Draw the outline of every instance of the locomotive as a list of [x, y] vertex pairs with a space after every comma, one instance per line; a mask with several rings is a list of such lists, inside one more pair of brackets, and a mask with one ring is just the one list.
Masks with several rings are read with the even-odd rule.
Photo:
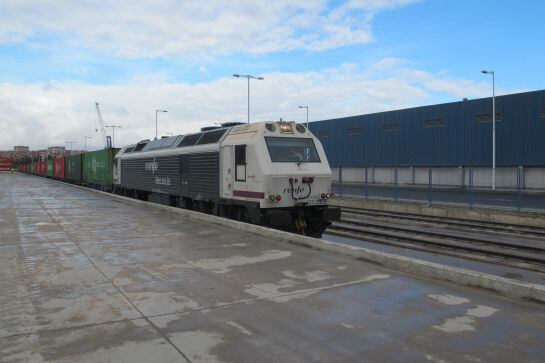
[[149, 201], [193, 210], [315, 237], [321, 237], [324, 230], [334, 221], [340, 219], [340, 209], [327, 204], [328, 199], [332, 196], [331, 187], [332, 174], [321, 143], [302, 123], [278, 121], [247, 124], [227, 123], [220, 126], [203, 128], [201, 132], [143, 141], [123, 148], [115, 155], [113, 171], [113, 192]]

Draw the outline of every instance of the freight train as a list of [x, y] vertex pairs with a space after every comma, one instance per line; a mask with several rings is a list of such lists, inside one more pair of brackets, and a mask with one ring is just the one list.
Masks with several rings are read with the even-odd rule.
[[33, 164], [33, 173], [152, 202], [184, 208], [315, 237], [319, 237], [331, 222], [340, 219], [340, 209], [328, 205], [328, 200], [331, 196], [331, 171], [321, 144], [303, 124], [279, 121], [248, 124], [224, 124], [220, 127], [207, 127], [196, 133], [167, 137], [151, 141], [147, 140], [120, 149], [106, 149]]

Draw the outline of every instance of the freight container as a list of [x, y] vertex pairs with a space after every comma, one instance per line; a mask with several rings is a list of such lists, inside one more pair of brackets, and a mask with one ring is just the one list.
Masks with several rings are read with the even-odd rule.
[[41, 163], [40, 161], [40, 175], [42, 176], [46, 176], [46, 166], [47, 162], [46, 161], [42, 161]]
[[66, 175], [66, 180], [70, 182], [79, 184], [82, 180], [82, 154], [78, 155], [69, 156], [65, 157]]
[[33, 174], [38, 175], [39, 173], [39, 162], [33, 162]]
[[9, 171], [12, 167], [12, 162], [11, 158], [0, 158], [0, 171]]
[[58, 157], [54, 159], [53, 164], [54, 168], [53, 173], [54, 178], [63, 180], [65, 177], [65, 158], [63, 157]]
[[35, 172], [35, 163], [33, 162], [31, 163], [30, 164], [30, 171], [28, 171], [32, 174], [36, 173]]
[[46, 176], [52, 178], [54, 173], [54, 163], [52, 159], [51, 160], [47, 160], [46, 168], [47, 168], [46, 172]]
[[82, 162], [83, 164], [83, 183], [90, 186], [101, 189], [110, 189], [113, 183], [113, 174], [114, 158], [119, 150], [118, 148], [109, 148], [111, 149], [106, 149], [90, 152], [83, 154]]

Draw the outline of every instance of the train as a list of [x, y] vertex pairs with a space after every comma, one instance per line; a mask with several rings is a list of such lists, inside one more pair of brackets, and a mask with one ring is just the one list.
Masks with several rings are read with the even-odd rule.
[[225, 123], [220, 126], [202, 128], [200, 132], [141, 141], [118, 149], [113, 148], [88, 152], [20, 166], [19, 170], [92, 188], [147, 201], [183, 208], [314, 237], [321, 237], [324, 231], [332, 222], [340, 219], [340, 208], [329, 205], [328, 201], [332, 196], [331, 185], [332, 175], [322, 144], [303, 124], [281, 120], [248, 124], [236, 123]]

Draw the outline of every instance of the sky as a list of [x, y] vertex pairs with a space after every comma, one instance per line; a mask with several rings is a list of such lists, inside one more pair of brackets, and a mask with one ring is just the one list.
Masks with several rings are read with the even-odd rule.
[[73, 149], [83, 149], [86, 135], [88, 149], [102, 149], [103, 140], [97, 125], [95, 102], [99, 102], [105, 125], [122, 125], [115, 133], [115, 145], [120, 146], [154, 137], [156, 108], [169, 111], [158, 115], [158, 135], [189, 133], [220, 122], [247, 121], [247, 80], [233, 77], [234, 72], [264, 77], [250, 82], [250, 121], [285, 120], [306, 121], [306, 112], [298, 105], [309, 106], [310, 121], [342, 117], [491, 95], [491, 78], [479, 72], [483, 69], [495, 70], [498, 94], [545, 89], [545, 25], [545, 0], [504, 1], [500, 0], [349, 0], [345, 1], [279, 0], [206, 0], [60, 1], [0, 0], [0, 150], [23, 144], [37, 149], [49, 146], [66, 146], [69, 141], [75, 142]]

